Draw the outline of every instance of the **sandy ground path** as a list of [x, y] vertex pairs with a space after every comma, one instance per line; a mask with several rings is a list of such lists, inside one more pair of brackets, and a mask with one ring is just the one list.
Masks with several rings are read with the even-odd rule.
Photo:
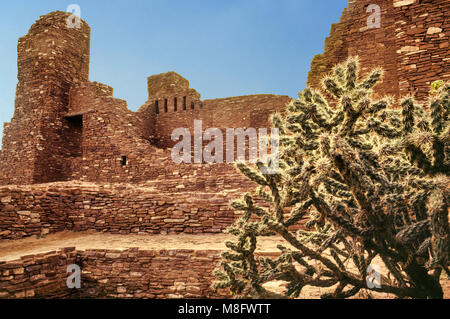
[[[139, 248], [140, 250], [165, 249], [169, 250], [178, 249], [213, 250], [226, 250], [225, 243], [226, 240], [232, 240], [234, 236], [227, 234], [192, 234], [164, 235], [146, 235], [128, 234], [124, 235], [94, 232], [73, 232], [65, 231], [59, 233], [48, 235], [43, 238], [38, 239], [34, 237], [16, 240], [4, 240], [0, 241], [0, 261], [8, 261], [20, 259], [20, 256], [44, 253], [66, 247], [75, 247], [80, 250], [95, 249], [109, 249], [124, 250], [130, 248]], [[282, 244], [287, 245], [284, 241], [278, 237], [267, 237], [258, 239], [258, 251], [263, 252], [278, 252], [277, 245]]]

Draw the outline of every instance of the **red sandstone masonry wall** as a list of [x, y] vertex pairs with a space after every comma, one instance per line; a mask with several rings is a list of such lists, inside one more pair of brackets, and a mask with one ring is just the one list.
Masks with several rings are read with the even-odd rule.
[[189, 81], [174, 72], [169, 72], [148, 77], [148, 84], [149, 100], [139, 109], [138, 116], [144, 120], [146, 133], [154, 144], [164, 148], [171, 147], [176, 143], [171, 140], [171, 132], [177, 128], [188, 128], [193, 133], [194, 120], [203, 120], [203, 130], [209, 128], [220, 128], [225, 133], [224, 128], [270, 128], [269, 114], [285, 111], [286, 105], [293, 99], [287, 96], [279, 96], [267, 94], [243, 96], [200, 101], [200, 94], [189, 86]]
[[[349, 0], [349, 5], [343, 12], [340, 22], [332, 26], [330, 36], [326, 39], [324, 53], [316, 56], [311, 63], [311, 70], [308, 75], [308, 85], [319, 89], [321, 79], [337, 63], [344, 61], [347, 57], [359, 55], [364, 74], [373, 67], [380, 66], [386, 70], [384, 80], [374, 89], [380, 95], [390, 94], [398, 97], [410, 93], [414, 94], [419, 100], [424, 101], [428, 94], [431, 82], [438, 79], [448, 79], [450, 72], [449, 62], [450, 56], [448, 48], [450, 35], [449, 24], [449, 16], [444, 14], [450, 10], [450, 0]], [[372, 14], [366, 12], [368, 4], [378, 4], [381, 9], [381, 28], [367, 29], [367, 18]]]
[[[145, 135], [145, 119], [135, 113], [128, 110], [124, 101], [112, 97], [112, 88], [102, 84], [90, 82], [75, 84], [71, 90], [69, 112], [65, 115], [69, 118], [82, 117], [82, 135], [80, 139], [80, 152], [77, 156], [67, 157], [67, 170], [72, 172], [70, 179], [97, 182], [128, 182], [135, 183], [152, 180], [158, 180], [157, 184], [164, 186], [165, 181], [177, 181], [181, 184], [188, 184], [194, 185], [196, 181], [202, 178], [211, 186], [214, 178], [218, 178], [217, 185], [221, 184], [220, 179], [225, 179], [231, 185], [241, 188], [249, 184], [244, 177], [237, 173], [232, 165], [224, 164], [212, 165], [176, 164], [172, 161], [170, 149], [160, 149], [152, 145]], [[202, 190], [201, 185], [197, 184], [199, 186], [191, 189]], [[122, 162], [124, 155], [127, 159], [124, 166]], [[269, 102], [265, 105], [270, 107]], [[220, 191], [222, 187], [215, 190]]]
[[[215, 250], [195, 250], [191, 249], [161, 250], [141, 250], [134, 248], [123, 250], [77, 250], [73, 248], [65, 248], [60, 250], [36, 255], [23, 256], [20, 260], [0, 261], [0, 299], [31, 298], [148, 298], [156, 299], [179, 298], [230, 298], [228, 291], [213, 292], [211, 285], [215, 279], [211, 272], [217, 267], [221, 251]], [[67, 266], [71, 264], [77, 264], [81, 269], [81, 289], [67, 289]], [[268, 256], [277, 257], [279, 253], [256, 253], [260, 256]]]
[[395, 1], [394, 5], [397, 57], [397, 72], [399, 75], [399, 89], [401, 95], [412, 94], [422, 101], [427, 98], [430, 89], [430, 85], [435, 79], [450, 80], [450, 4], [450, 0], [418, 0], [416, 1]]
[[53, 12], [39, 19], [30, 29], [27, 35], [19, 39], [18, 48], [18, 81], [15, 104], [15, 112], [11, 122], [5, 128], [0, 164], [0, 184], [31, 183], [60, 180], [68, 173], [64, 170], [63, 159], [70, 150], [66, 149], [68, 145], [64, 139], [65, 131], [68, 126], [61, 115], [67, 111], [68, 93], [72, 84], [78, 81], [84, 81], [88, 80], [89, 64], [89, 54], [90, 28], [85, 22], [81, 22], [81, 29], [67, 28], [66, 19], [70, 13], [60, 12]]
[[285, 96], [263, 95], [201, 101], [200, 94], [190, 87], [188, 81], [173, 71], [148, 78], [149, 99], [139, 113], [129, 111], [125, 101], [112, 97], [113, 89], [103, 84], [88, 81], [89, 57], [89, 28], [84, 21], [80, 29], [69, 29], [66, 25], [67, 12], [53, 12], [41, 18], [19, 42], [18, 56], [19, 66], [19, 82], [17, 90], [15, 115], [11, 123], [5, 124], [4, 147], [0, 154], [0, 184], [33, 184], [45, 182], [76, 180], [98, 182], [122, 182], [137, 183], [156, 179], [159, 186], [167, 179], [185, 184], [185, 180], [195, 180], [199, 190], [206, 183], [213, 187], [214, 172], [226, 175], [216, 184], [241, 185], [241, 190], [249, 183], [229, 165], [198, 167], [187, 164], [176, 165], [171, 159], [171, 149], [161, 149], [175, 144], [169, 139], [173, 129], [180, 127], [192, 128], [194, 119], [201, 119], [205, 121], [203, 128], [252, 127], [259, 128], [270, 127], [268, 120], [269, 114], [284, 109], [290, 98]]
[[[221, 233], [241, 214], [233, 210], [229, 205], [230, 200], [239, 198], [243, 194], [242, 190], [229, 189], [220, 193], [180, 189], [176, 192], [164, 191], [144, 185], [140, 186], [125, 184], [101, 184], [75, 183], [57, 183], [23, 186], [8, 186], [0, 187], [0, 239], [14, 239], [57, 232], [65, 230], [78, 231], [92, 230], [120, 234], [136, 233], [140, 234], [181, 233]], [[294, 230], [301, 228], [303, 221], [290, 228]], [[258, 201], [259, 206], [265, 204]]]
[[[19, 260], [9, 261], [0, 261], [0, 298], [129, 298], [217, 298], [222, 295], [213, 292], [210, 288], [213, 278], [212, 271], [216, 267], [220, 252], [216, 251], [172, 250], [146, 250], [130, 249], [122, 251], [118, 250], [98, 250], [76, 251], [73, 247], [44, 254], [25, 256]], [[81, 269], [81, 289], [69, 289], [66, 282], [69, 275], [66, 267], [71, 264], [78, 264]]]
[[[188, 110], [194, 110], [202, 107], [202, 103], [200, 100], [200, 94], [194, 89], [189, 87], [189, 81], [175, 72], [169, 72], [148, 77], [148, 100], [140, 109], [138, 114], [144, 121], [144, 133], [153, 144], [162, 147], [167, 147], [165, 141], [160, 141], [161, 132], [157, 126], [157, 121], [159, 114], [169, 113], [184, 112]], [[169, 139], [170, 141], [170, 132]]]
[[287, 96], [278, 96], [277, 95], [255, 95], [225, 98], [223, 99], [207, 100], [195, 105], [195, 109], [179, 110], [175, 112], [171, 109], [167, 112], [157, 114], [155, 121], [155, 134], [159, 146], [164, 147], [172, 147], [176, 142], [171, 141], [171, 133], [176, 128], [188, 128], [193, 136], [194, 128], [194, 120], [202, 120], [203, 124], [203, 130], [210, 128], [218, 128], [222, 130], [224, 137], [226, 128], [241, 128], [245, 129], [249, 127], [257, 128], [271, 128], [272, 126], [269, 120], [270, 114], [284, 111], [287, 105], [292, 99]]
[[[355, 1], [349, 0], [349, 6], [344, 9], [340, 22], [332, 25], [330, 35], [325, 41], [325, 49], [323, 54], [315, 56], [311, 64], [311, 70], [308, 75], [308, 85], [315, 88], [320, 88], [323, 76], [330, 71], [334, 65], [345, 60], [349, 56], [359, 56], [363, 75], [373, 68], [381, 65], [386, 71], [383, 83], [378, 84], [375, 91], [381, 95], [388, 94], [397, 96], [398, 92], [397, 60], [396, 55], [394, 23], [395, 21], [392, 12], [392, 0], [381, 0], [376, 1], [366, 0], [359, 0]], [[371, 13], [366, 13], [367, 7], [369, 4], [376, 4], [380, 6], [381, 12], [381, 28], [376, 28], [368, 29], [367, 24], [367, 19]]]
[[[81, 155], [67, 162], [71, 165], [71, 174], [70, 179], [104, 182], [136, 182], [155, 178], [164, 170], [164, 163], [170, 161], [170, 153], [160, 150], [153, 146], [143, 136], [143, 121], [133, 112], [128, 110], [126, 102], [112, 97], [112, 88], [95, 82], [87, 82], [74, 85], [71, 91], [70, 108], [69, 116], [82, 116], [82, 126]], [[124, 157], [126, 157], [126, 163], [122, 163]]]
[[[71, 179], [98, 182], [128, 182], [137, 183], [147, 181], [158, 189], [174, 191], [188, 190], [197, 191], [209, 190], [216, 192], [231, 188], [243, 190], [253, 186], [252, 182], [237, 172], [233, 166], [228, 164], [203, 165], [193, 164], [175, 164], [171, 157], [171, 149], [160, 149], [152, 146], [150, 141], [144, 136], [146, 123], [140, 113], [136, 114], [127, 109], [125, 102], [112, 97], [112, 88], [98, 83], [86, 82], [74, 85], [70, 94], [69, 117], [82, 116], [82, 124], [81, 153], [74, 157], [66, 159], [71, 167], [67, 169], [72, 172]], [[274, 105], [285, 105], [279, 102], [279, 97], [268, 95], [237, 98], [211, 101], [221, 106], [221, 102], [233, 108], [240, 109], [229, 103], [230, 100], [246, 109], [252, 100], [254, 104], [261, 102], [261, 112], [252, 113], [247, 119], [249, 124], [267, 123], [267, 117]], [[165, 129], [170, 136], [172, 129], [182, 125], [192, 128], [193, 122], [188, 123], [185, 116], [197, 112], [199, 118], [209, 113], [202, 109], [160, 114], [168, 120], [170, 116], [175, 117], [170, 120], [172, 124], [166, 123]], [[233, 118], [227, 118], [225, 114], [219, 113], [218, 116], [224, 124], [233, 127]], [[126, 157], [126, 165], [121, 164], [122, 156]], [[250, 110], [241, 110], [240, 114], [250, 113]], [[209, 120], [210, 125], [218, 124]], [[228, 120], [225, 124], [224, 118]]]
[[67, 272], [67, 265], [76, 263], [76, 251], [72, 248], [67, 248], [59, 251], [55, 251], [37, 255], [23, 256], [20, 260], [8, 261], [0, 261], [0, 299], [11, 298], [68, 298], [74, 291], [67, 288], [66, 280], [69, 274]]
[[157, 179], [143, 182], [140, 185], [153, 187], [158, 190], [170, 192], [193, 191], [202, 192], [221, 193], [231, 191], [235, 191], [242, 194], [255, 188], [256, 184], [240, 173], [230, 164], [181, 164], [179, 165], [174, 165], [171, 170], [165, 174], [159, 175]]
[[[170, 150], [162, 150], [151, 145], [166, 147], [174, 145], [169, 136], [174, 128], [185, 127], [192, 129], [194, 119], [202, 119], [205, 127], [256, 127], [269, 127], [268, 119], [270, 112], [283, 111], [290, 98], [284, 96], [260, 95], [201, 101], [200, 94], [190, 87], [187, 80], [173, 72], [152, 76], [148, 78], [149, 100], [138, 113], [129, 111], [124, 101], [112, 98], [112, 88], [96, 83], [88, 82], [90, 28], [83, 21], [81, 29], [67, 29], [66, 24], [67, 12], [53, 12], [43, 17], [32, 26], [28, 34], [19, 40], [18, 52], [19, 82], [17, 87], [14, 118], [5, 127], [3, 149], [0, 153], [0, 184], [25, 184], [76, 179], [87, 181], [136, 183], [155, 179], [160, 186], [165, 178], [182, 183], [187, 179], [211, 181], [212, 175], [207, 169], [186, 165], [175, 165], [170, 158]], [[349, 6], [343, 13], [340, 23], [333, 25], [330, 36], [325, 43], [325, 53], [314, 58], [308, 80], [309, 86], [318, 87], [321, 78], [332, 66], [350, 55], [359, 55], [365, 71], [374, 66], [381, 65], [386, 69], [385, 81], [375, 89], [380, 94], [414, 93], [420, 99], [424, 99], [432, 80], [449, 78], [449, 17], [443, 14], [449, 10], [450, 0], [376, 0], [382, 9], [381, 29], [367, 29], [367, 6], [372, 0], [349, 0]], [[244, 180], [233, 173], [233, 168], [219, 165], [215, 173], [231, 174], [226, 178], [236, 185]], [[159, 113], [155, 114], [157, 100]], [[126, 165], [121, 164], [126, 156]]]
[[76, 184], [54, 183], [54, 184], [23, 186], [9, 186], [0, 188], [0, 239], [15, 239], [30, 236], [58, 232], [66, 229], [75, 231], [94, 230], [98, 231], [124, 234], [131, 233], [214, 233], [221, 232], [233, 222], [236, 217], [235, 212], [228, 205], [230, 199], [240, 197], [235, 192], [213, 193], [190, 192], [186, 191], [175, 193], [164, 192], [149, 188], [120, 185]]
[[75, 298], [155, 298], [159, 299], [174, 298], [220, 298], [227, 297], [226, 293], [219, 294], [214, 292], [210, 287], [214, 279], [212, 272], [219, 261], [220, 251], [208, 250], [140, 250], [136, 248], [123, 251], [103, 250], [88, 250], [79, 252], [79, 259], [82, 265], [82, 288], [76, 292]]
[[68, 204], [60, 199], [60, 189], [56, 187], [45, 189], [37, 189], [33, 191], [24, 187], [5, 186], [0, 188], [0, 239], [14, 239], [36, 235], [43, 235], [60, 231], [66, 229], [67, 213]]

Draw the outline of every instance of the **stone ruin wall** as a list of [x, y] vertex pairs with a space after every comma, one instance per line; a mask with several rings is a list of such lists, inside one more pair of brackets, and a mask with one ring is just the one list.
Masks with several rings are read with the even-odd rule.
[[71, 166], [71, 172], [70, 180], [80, 180], [96, 182], [133, 182], [155, 178], [158, 173], [159, 163], [155, 157], [162, 152], [145, 140], [142, 133], [143, 121], [127, 108], [126, 102], [113, 97], [113, 90], [108, 86], [93, 82], [86, 82], [73, 86], [70, 92], [69, 117], [79, 122], [79, 130], [82, 130], [82, 138], [80, 142], [78, 155], [67, 161]]
[[174, 112], [174, 100], [170, 98], [169, 110], [156, 115], [155, 135], [159, 146], [167, 148], [172, 146], [176, 143], [170, 139], [173, 130], [177, 128], [188, 128], [193, 134], [194, 130], [194, 120], [202, 120], [203, 130], [210, 128], [220, 128], [224, 135], [224, 144], [226, 128], [240, 128], [245, 129], [250, 128], [270, 128], [269, 115], [276, 112], [280, 112], [284, 111], [285, 107], [292, 99], [286, 96], [268, 95], [251, 95], [245, 96], [200, 101], [197, 108]]
[[30, 298], [67, 298], [74, 292], [67, 288], [66, 279], [67, 281], [67, 266], [75, 263], [77, 254], [73, 248], [66, 248], [59, 251], [55, 251], [37, 255], [25, 256], [17, 260], [0, 261], [0, 299], [13, 298], [17, 299]]
[[128, 184], [116, 184], [80, 183], [69, 185], [65, 183], [53, 183], [49, 184], [22, 186], [8, 186], [0, 187], [0, 210], [2, 214], [0, 221], [0, 239], [17, 239], [32, 236], [59, 232], [64, 230], [77, 231], [95, 230], [102, 232], [121, 234], [157, 234], [164, 233], [168, 234], [181, 233], [220, 233], [233, 222], [236, 217], [236, 213], [228, 204], [231, 199], [241, 196], [235, 190], [219, 193], [192, 191], [186, 191], [174, 193], [165, 192], [149, 187], [132, 186]]
[[[281, 110], [290, 99], [282, 96], [262, 95], [201, 101], [199, 93], [189, 87], [187, 80], [169, 73], [149, 78], [149, 99], [138, 112], [128, 111], [125, 101], [114, 98], [112, 88], [88, 80], [89, 56], [89, 27], [83, 21], [81, 29], [65, 30], [65, 13], [51, 13], [34, 24], [27, 35], [19, 40], [18, 51], [19, 82], [17, 86], [14, 117], [5, 127], [2, 149], [0, 153], [0, 184], [10, 184], [0, 187], [0, 240], [21, 238], [67, 230], [96, 230], [122, 234], [137, 233], [220, 232], [237, 217], [227, 203], [255, 185], [226, 164], [174, 164], [170, 157], [170, 132], [177, 127], [192, 127], [193, 119], [202, 119], [205, 127], [265, 127], [268, 113]], [[64, 249], [57, 252], [25, 257], [17, 261], [0, 261], [0, 298], [45, 297], [134, 297], [138, 298], [215, 297], [208, 289], [211, 280], [208, 276], [217, 263], [218, 252], [212, 251], [83, 251]], [[449, 78], [449, 18], [444, 13], [449, 11], [450, 0], [357, 1], [349, 0], [349, 7], [344, 11], [340, 22], [332, 26], [330, 37], [325, 41], [325, 52], [313, 59], [308, 80], [309, 86], [318, 87], [322, 77], [333, 65], [352, 55], [359, 55], [365, 70], [374, 66], [383, 66], [386, 70], [384, 82], [376, 87], [377, 94], [401, 95], [412, 92], [420, 101], [426, 98], [431, 81]], [[66, 265], [75, 262], [83, 262], [83, 277], [88, 276], [87, 287], [78, 292], [68, 291], [66, 284]], [[366, 4], [378, 3], [382, 10], [382, 28], [366, 30]], [[33, 184], [54, 181], [63, 182], [38, 185]], [[187, 263], [190, 269], [184, 277]], [[122, 165], [124, 155], [128, 164]], [[73, 179], [85, 182], [66, 182]], [[114, 182], [131, 183], [110, 185]], [[167, 98], [167, 113], [164, 107]]]
[[[150, 298], [154, 299], [207, 298], [231, 298], [227, 290], [216, 292], [211, 289], [211, 282], [215, 279], [212, 273], [220, 259], [221, 250], [204, 250], [182, 249], [168, 250], [162, 249], [145, 250], [134, 248], [123, 250], [110, 250], [98, 249], [80, 250], [71, 247], [41, 254], [24, 256], [18, 260], [10, 260], [0, 261], [0, 298], [64, 298], [68, 299], [91, 298], [136, 298], [143, 299]], [[81, 289], [69, 289], [66, 284], [67, 276], [67, 265], [78, 264], [81, 268]], [[278, 257], [277, 253], [260, 252], [256, 254], [261, 257]]]
[[[143, 185], [139, 186], [127, 184], [69, 183], [60, 182], [36, 185], [10, 186], [0, 187], [0, 239], [18, 239], [33, 236], [42, 236], [63, 231], [88, 231], [92, 230], [117, 234], [168, 234], [185, 233], [189, 234], [208, 233], [222, 233], [240, 214], [229, 206], [230, 200], [241, 197], [242, 191], [236, 186], [229, 186], [225, 184], [214, 185], [210, 191], [187, 188], [177, 192], [166, 191]], [[299, 229], [304, 220], [290, 227], [291, 230]], [[265, 202], [257, 201], [258, 206], [265, 206]], [[218, 187], [224, 188], [223, 192], [215, 192]]]
[[45, 182], [66, 176], [68, 172], [64, 170], [63, 160], [70, 151], [70, 141], [66, 141], [68, 128], [68, 123], [64, 120], [62, 114], [67, 111], [67, 102], [71, 86], [76, 82], [88, 80], [90, 29], [88, 25], [83, 22], [80, 29], [67, 29], [59, 13], [51, 13], [45, 19], [38, 20], [31, 28], [27, 35], [19, 39], [18, 48], [18, 80], [15, 103], [15, 111], [11, 122], [5, 125], [0, 165], [0, 182], [10, 184], [30, 184], [38, 182]]
[[[126, 102], [113, 97], [113, 89], [107, 85], [88, 81], [89, 55], [89, 27], [83, 22], [81, 29], [68, 29], [65, 24], [68, 13], [54, 12], [36, 22], [25, 37], [27, 45], [23, 45], [24, 40], [19, 41], [18, 57], [19, 63], [19, 82], [16, 100], [16, 113], [11, 122], [5, 125], [5, 135], [3, 141], [0, 184], [31, 184], [60, 181], [77, 180], [95, 182], [125, 182], [136, 183], [145, 181], [173, 179], [179, 177], [196, 179], [200, 175], [213, 178], [208, 169], [195, 167], [191, 165], [177, 165], [172, 161], [170, 147], [174, 144], [170, 139], [172, 129], [179, 127], [192, 128], [194, 119], [205, 120], [205, 126], [228, 127], [269, 126], [268, 117], [271, 112], [284, 109], [290, 98], [267, 95], [201, 101], [199, 93], [189, 87], [189, 82], [174, 72], [148, 77], [149, 99], [139, 112], [128, 111]], [[227, 175], [230, 182], [246, 184], [231, 165], [218, 164], [217, 170]], [[32, 74], [33, 82], [39, 89], [28, 88], [21, 90], [22, 83], [28, 84], [27, 74]], [[44, 87], [50, 79], [59, 85], [47, 91]], [[23, 96], [22, 91], [27, 94], [35, 92], [40, 96], [40, 100], [28, 95]], [[65, 54], [75, 61], [64, 61]], [[260, 108], [257, 114], [251, 115], [255, 108]], [[42, 58], [51, 55], [47, 60]], [[51, 48], [59, 48], [56, 52]]]
[[[18, 41], [18, 79], [14, 116], [11, 123], [6, 123], [0, 162], [0, 184], [28, 184], [58, 181], [78, 180], [97, 182], [125, 182], [138, 183], [147, 181], [162, 184], [166, 181], [207, 181], [218, 177], [209, 173], [213, 169], [228, 176], [228, 182], [235, 184], [244, 183], [245, 178], [239, 176], [230, 165], [222, 164], [216, 166], [175, 165], [170, 158], [170, 132], [177, 127], [192, 127], [194, 119], [202, 119], [205, 127], [268, 127], [268, 114], [281, 110], [290, 101], [290, 97], [269, 95], [248, 96], [202, 101], [198, 92], [189, 87], [189, 82], [174, 72], [148, 77], [149, 99], [138, 113], [129, 111], [125, 101], [114, 98], [110, 86], [88, 81], [89, 57], [89, 26], [83, 21], [81, 29], [68, 29], [65, 24], [67, 13], [55, 12], [43, 17], [32, 26], [28, 34]], [[349, 1], [349, 7], [344, 10], [340, 23], [333, 25], [330, 37], [326, 41], [324, 54], [314, 57], [308, 80], [309, 85], [317, 87], [323, 74], [336, 63], [351, 55], [359, 55], [366, 68], [380, 64], [387, 70], [385, 82], [377, 87], [378, 94], [414, 93], [420, 98], [426, 94], [432, 80], [449, 77], [448, 18], [444, 12], [449, 10], [450, 0], [421, 1], [417, 0], [391, 1], [378, 1], [382, 9], [382, 28], [367, 30], [366, 21], [368, 14], [365, 9], [370, 0]]]
[[[208, 250], [141, 250], [134, 248], [123, 250], [77, 250], [72, 247], [43, 254], [23, 256], [20, 260], [0, 261], [0, 298], [63, 298], [67, 299], [94, 298], [227, 298], [230, 294], [213, 292], [210, 287], [213, 277], [212, 272], [220, 258], [220, 251]], [[72, 264], [81, 265], [82, 269], [80, 289], [69, 289], [66, 284], [67, 276], [67, 266]]]
[[[200, 94], [190, 87], [188, 81], [173, 71], [148, 78], [149, 99], [139, 112], [130, 112], [125, 101], [113, 97], [113, 89], [105, 84], [88, 81], [89, 51], [89, 27], [84, 22], [81, 29], [67, 29], [65, 24], [68, 13], [56, 12], [42, 17], [33, 25], [28, 34], [19, 43], [19, 86], [33, 78], [33, 85], [38, 85], [40, 100], [18, 91], [16, 98], [16, 113], [11, 123], [6, 126], [0, 180], [1, 184], [39, 184], [34, 186], [8, 186], [1, 188], [0, 238], [18, 238], [67, 230], [80, 231], [90, 229], [115, 233], [221, 232], [234, 221], [235, 215], [228, 206], [229, 202], [256, 185], [243, 176], [231, 164], [175, 164], [171, 158], [171, 131], [178, 127], [192, 127], [195, 118], [205, 120], [204, 127], [269, 127], [268, 117], [272, 110], [282, 110], [291, 98], [265, 95], [201, 101]], [[110, 190], [104, 193], [101, 183], [132, 183], [132, 191]], [[82, 44], [74, 51], [73, 60], [78, 59], [78, 64], [63, 63], [64, 55], [80, 40]], [[45, 91], [47, 78], [61, 85], [58, 90]], [[95, 189], [71, 182], [72, 180], [100, 183]], [[29, 169], [29, 175], [25, 174], [16, 168]], [[38, 185], [57, 181], [65, 183]], [[47, 51], [47, 42], [50, 48], [61, 48]], [[261, 109], [252, 115], [252, 109]], [[29, 145], [31, 152], [21, 144]], [[18, 156], [22, 161], [12, 162]], [[124, 211], [131, 215], [124, 217]], [[177, 110], [174, 104], [177, 98]], [[43, 58], [50, 54], [48, 60]]]
[[[449, 43], [450, 35], [450, 18], [448, 14], [450, 7], [450, 0], [349, 0], [349, 6], [344, 10], [339, 23], [333, 24], [331, 29], [330, 36], [326, 39], [324, 53], [316, 56], [311, 63], [311, 70], [308, 76], [308, 85], [320, 89], [320, 82], [323, 77], [335, 64], [343, 61], [350, 56], [359, 56], [364, 75], [374, 67], [380, 66], [385, 69], [384, 81], [376, 86], [375, 92], [379, 95], [392, 95], [396, 97], [412, 94], [422, 103], [427, 99], [431, 83], [436, 80], [450, 80], [450, 69], [449, 65], [450, 57]], [[381, 28], [367, 29], [367, 18], [372, 14], [365, 12], [369, 4], [378, 4], [381, 9]]]

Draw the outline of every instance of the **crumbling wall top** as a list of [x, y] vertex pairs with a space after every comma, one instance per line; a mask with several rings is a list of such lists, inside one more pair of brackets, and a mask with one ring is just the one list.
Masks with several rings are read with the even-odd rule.
[[80, 23], [75, 25], [68, 23], [71, 14], [67, 12], [57, 11], [42, 16], [32, 25], [27, 34], [19, 39], [18, 44], [18, 77], [19, 81], [32, 81], [37, 78], [45, 80], [51, 77], [55, 77], [64, 82], [71, 83], [75, 81], [87, 81], [89, 77], [90, 43], [90, 28], [86, 22], [80, 19]]
[[179, 94], [184, 95], [195, 96], [200, 100], [200, 94], [196, 90], [189, 87], [189, 81], [180, 75], [175, 72], [171, 71], [170, 72], [154, 75], [148, 77], [148, 87], [149, 99], [165, 97], [174, 96]]

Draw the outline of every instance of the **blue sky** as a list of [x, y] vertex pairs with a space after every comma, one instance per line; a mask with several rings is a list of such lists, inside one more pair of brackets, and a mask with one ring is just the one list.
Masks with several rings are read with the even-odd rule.
[[202, 94], [202, 99], [264, 93], [294, 96], [305, 87], [311, 60], [315, 55], [323, 52], [324, 42], [329, 33], [331, 24], [339, 21], [343, 9], [347, 4], [347, 0], [149, 0], [130, 0], [126, 1], [110, 0], [38, 0], [1, 0], [0, 13], [0, 129], [13, 116], [15, 87], [17, 83], [17, 39], [27, 33], [32, 23], [42, 15], [55, 10], [65, 11], [69, 4], [78, 4], [81, 8], [81, 16], [91, 27], [91, 53], [90, 80], [107, 84], [114, 88], [114, 96], [127, 100], [130, 110], [137, 110], [147, 99], [146, 78], [151, 75], [171, 71], [175, 71], [188, 79], [192, 87]]

